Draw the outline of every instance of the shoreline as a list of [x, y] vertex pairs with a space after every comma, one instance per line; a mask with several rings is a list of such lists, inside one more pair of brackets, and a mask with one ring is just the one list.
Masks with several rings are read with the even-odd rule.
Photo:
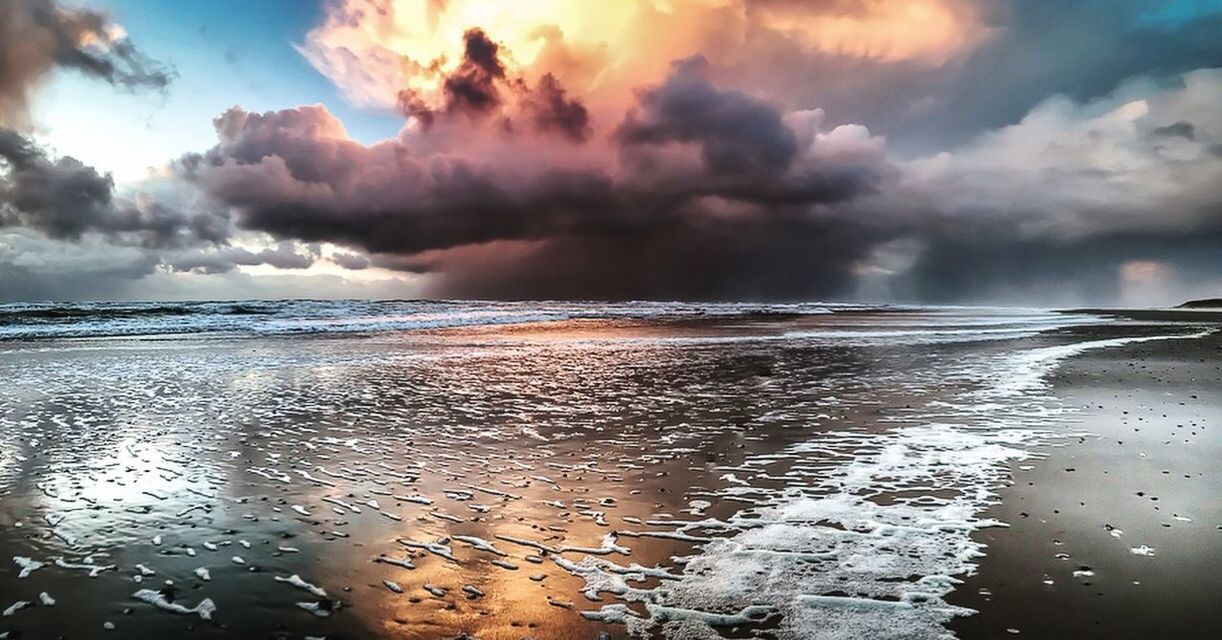
[[[186, 626], [202, 637], [247, 633], [412, 638], [452, 637], [461, 631], [496, 640], [628, 635], [625, 625], [586, 621], [580, 613], [616, 614], [618, 603], [660, 630], [695, 632], [701, 619], [738, 623], [720, 630], [729, 637], [809, 637], [798, 630], [921, 632], [936, 638], [955, 606], [982, 612], [950, 623], [967, 640], [1026, 627], [1006, 617], [1036, 615], [1001, 593], [1031, 569], [1013, 560], [1044, 532], [991, 528], [985, 522], [1010, 519], [1018, 493], [989, 510], [980, 492], [1014, 477], [1022, 483], [1048, 460], [1016, 462], [1038, 443], [1007, 428], [1069, 428], [1043, 402], [1075, 388], [1061, 374], [1081, 369], [1088, 383], [1103, 375], [1081, 362], [1118, 362], [1116, 352], [1173, 350], [1174, 340], [1136, 341], [1190, 328], [1184, 324], [1101, 323], [997, 340], [995, 317], [821, 314], [802, 318], [748, 317], [694, 321], [588, 320], [448, 329], [373, 339], [219, 340], [206, 351], [189, 344], [143, 349], [119, 342], [95, 351], [0, 350], [0, 370], [13, 383], [0, 394], [0, 426], [21, 436], [0, 476], [20, 490], [0, 495], [0, 545], [8, 555], [117, 565], [94, 579], [76, 580], [54, 566], [15, 581], [16, 566], [0, 566], [0, 584], [16, 585], [27, 602], [43, 588], [80, 613], [68, 621], [37, 605], [3, 621], [28, 632], [84, 634], [106, 619], [134, 638], [160, 637]], [[157, 571], [143, 582], [152, 589], [171, 579], [185, 607], [210, 596], [218, 607], [217, 624], [170, 615], [130, 600], [139, 564]], [[272, 579], [295, 575], [326, 590], [340, 612], [317, 621], [299, 608], [309, 595]], [[915, 591], [932, 603], [887, 620], [863, 613]], [[1135, 343], [1061, 357], [1076, 344], [1124, 337]], [[648, 592], [669, 612], [689, 621], [655, 619], [636, 597]], [[789, 618], [750, 623], [768, 605], [783, 606]], [[1058, 361], [1049, 389], [1032, 386], [1050, 358]], [[637, 563], [647, 568], [638, 582], [618, 572]], [[979, 562], [975, 577], [963, 576], [960, 562]], [[1173, 548], [1152, 537], [1150, 544], [1161, 558]], [[212, 571], [208, 582], [192, 572], [201, 565]], [[945, 574], [968, 579], [953, 590]], [[1078, 442], [1050, 453], [1077, 454]], [[1064, 480], [1054, 473], [1036, 491]], [[614, 589], [584, 595], [591, 584]]]
[[[1073, 421], [1086, 435], [1042, 450], [1042, 460], [1011, 466], [1013, 484], [1000, 492], [1001, 501], [985, 514], [1009, 523], [1009, 528], [981, 531], [980, 540], [989, 546], [976, 571], [949, 599], [979, 612], [949, 625], [965, 640], [1007, 638], [1016, 633], [1048, 639], [1094, 637], [1138, 640], [1153, 637], [1198, 638], [1222, 637], [1222, 616], [1217, 616], [1215, 596], [1222, 588], [1222, 511], [1215, 496], [1222, 483], [1214, 462], [1222, 457], [1222, 405], [1215, 391], [1222, 386], [1222, 332], [1200, 338], [1138, 343], [1068, 357], [1049, 377], [1050, 391], [1078, 412]], [[1096, 335], [1109, 335], [1115, 328], [1084, 329]]]

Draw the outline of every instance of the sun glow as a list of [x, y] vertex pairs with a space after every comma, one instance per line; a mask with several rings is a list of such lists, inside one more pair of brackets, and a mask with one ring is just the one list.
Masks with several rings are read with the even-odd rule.
[[569, 90], [602, 102], [621, 100], [639, 85], [660, 79], [673, 60], [700, 53], [716, 63], [737, 64], [763, 57], [757, 50], [785, 41], [808, 53], [892, 61], [910, 58], [937, 65], [979, 42], [988, 33], [972, 5], [954, 0], [869, 0], [830, 7], [819, 3], [774, 2], [758, 3], [745, 0], [642, 0], [590, 3], [567, 0], [524, 0], [512, 3], [489, 0], [345, 0], [332, 5], [325, 22], [309, 33], [299, 51], [359, 104], [393, 106], [400, 90], [411, 89], [432, 105], [440, 100], [441, 79], [461, 62], [464, 31], [480, 27], [500, 46], [502, 59], [511, 74], [533, 80], [550, 72]]

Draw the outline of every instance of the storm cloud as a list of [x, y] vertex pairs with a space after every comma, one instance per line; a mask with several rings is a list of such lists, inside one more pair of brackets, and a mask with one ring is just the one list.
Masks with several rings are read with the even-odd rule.
[[533, 89], [523, 77], [510, 78], [500, 57], [502, 48], [481, 29], [475, 28], [465, 31], [462, 59], [459, 65], [442, 79], [443, 104], [439, 107], [431, 107], [417, 90], [403, 89], [398, 94], [398, 105], [404, 115], [417, 120], [425, 130], [430, 129], [441, 118], [465, 117], [469, 120], [498, 115], [503, 132], [513, 132], [516, 118], [523, 117], [536, 131], [547, 132], [555, 131], [575, 142], [583, 142], [589, 133], [589, 113], [580, 100], [571, 99], [555, 75], [547, 72]]
[[50, 238], [60, 240], [78, 240], [86, 233], [99, 233], [115, 244], [126, 244], [154, 249], [223, 242], [228, 236], [229, 221], [226, 211], [206, 209], [188, 212], [169, 207], [153, 198], [145, 196], [129, 199], [115, 196], [113, 179], [71, 157], [52, 158], [40, 147], [27, 138], [11, 130], [0, 128], [0, 226], [19, 226], [40, 231]]
[[[185, 156], [178, 164], [180, 173], [217, 200], [235, 208], [240, 225], [285, 239], [346, 244], [380, 256], [376, 265], [434, 274], [439, 295], [573, 296], [586, 284], [588, 296], [625, 297], [648, 291], [652, 295], [716, 297], [718, 290], [776, 296], [795, 287], [813, 294], [838, 291], [864, 238], [851, 219], [832, 224], [809, 208], [844, 202], [875, 189], [893, 173], [883, 154], [844, 144], [843, 136], [815, 135], [808, 125], [815, 113], [787, 115], [767, 99], [713, 86], [706, 76], [707, 62], [699, 57], [676, 62], [664, 83], [644, 91], [611, 133], [588, 147], [567, 151], [569, 162], [558, 162], [547, 145], [525, 133], [499, 137], [499, 152], [473, 153], [459, 145], [417, 154], [450, 133], [437, 129], [405, 132], [397, 139], [366, 146], [349, 139], [338, 120], [320, 105], [259, 114], [233, 109], [215, 121], [220, 143], [203, 154]], [[492, 262], [500, 276], [480, 282], [472, 265]], [[652, 271], [630, 275], [629, 265], [647, 265]], [[532, 272], [566, 274], [546, 281]]]
[[671, 76], [665, 84], [642, 93], [639, 105], [617, 129], [617, 137], [623, 146], [662, 145], [675, 142], [699, 144], [703, 163], [710, 172], [729, 175], [741, 175], [748, 179], [760, 174], [766, 175], [788, 167], [797, 152], [795, 135], [784, 124], [779, 109], [741, 91], [719, 90], [706, 77], [707, 61], [700, 56], [677, 62]]
[[818, 298], [955, 302], [1103, 303], [1133, 299], [1134, 287], [1177, 292], [1222, 282], [1222, 46], [1222, 7], [1126, 0], [1117, 3], [921, 0], [911, 2], [751, 0], [506, 5], [485, 0], [335, 0], [297, 49], [353, 102], [403, 118], [398, 134], [373, 143], [359, 142], [327, 105], [289, 105], [263, 112], [235, 106], [214, 119], [216, 145], [188, 151], [170, 162], [171, 193], [122, 195], [105, 173], [41, 149], [24, 134], [30, 93], [53, 69], [72, 70], [123, 87], [163, 88], [173, 73], [142, 56], [101, 15], [30, 0], [0, 7], [0, 44], [0, 101], [8, 130], [0, 131], [0, 225], [32, 252], [32, 237], [96, 248], [109, 245], [129, 260], [113, 274], [234, 277], [255, 264], [294, 272], [318, 263], [351, 270], [409, 273], [419, 296], [506, 298]]
[[[217, 120], [218, 146], [179, 161], [179, 172], [217, 200], [233, 207], [240, 225], [284, 239], [343, 244], [369, 253], [377, 266], [427, 274], [430, 295], [493, 297], [844, 297], [866, 290], [897, 299], [942, 301], [1018, 297], [1057, 283], [1055, 274], [1089, 271], [1078, 294], [1105, 291], [1129, 259], [1177, 261], [1165, 251], [1176, 238], [1212, 234], [1218, 225], [1222, 165], [1216, 155], [1222, 75], [1213, 69], [1130, 81], [1090, 101], [1057, 94], [1035, 104], [1012, 124], [983, 131], [932, 154], [896, 154], [886, 138], [859, 124], [834, 124], [824, 109], [793, 109], [775, 94], [726, 85], [727, 70], [696, 54], [673, 62], [660, 83], [639, 87], [614, 121], [606, 122], [579, 148], [548, 141], [539, 131], [508, 131], [496, 123], [463, 127], [406, 127], [399, 137], [368, 146], [353, 141], [324, 106], [312, 106], [258, 114], [234, 109]], [[445, 81], [445, 113], [484, 112], [502, 100], [495, 86], [507, 76], [498, 47], [483, 30], [466, 32], [466, 58]], [[903, 270], [893, 269], [896, 246], [906, 247]], [[1199, 272], [1201, 254], [1182, 267]], [[454, 77], [467, 88], [455, 93]]]

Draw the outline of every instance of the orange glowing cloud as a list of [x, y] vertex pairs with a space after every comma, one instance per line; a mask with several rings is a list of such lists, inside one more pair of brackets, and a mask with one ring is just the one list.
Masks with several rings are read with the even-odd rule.
[[883, 61], [914, 60], [935, 66], [974, 46], [989, 34], [975, 3], [958, 0], [846, 0], [838, 2], [802, 2], [787, 0], [622, 0], [596, 3], [555, 0], [338, 0], [330, 5], [324, 22], [309, 33], [299, 52], [358, 104], [393, 107], [401, 91], [408, 90], [432, 107], [443, 103], [442, 80], [462, 62], [465, 32], [478, 27], [499, 45], [509, 74], [533, 83], [550, 72], [570, 92], [581, 97], [596, 111], [621, 108], [631, 98], [633, 89], [662, 79], [672, 61], [700, 53], [714, 65], [742, 63], [767, 43], [788, 42], [799, 55], [825, 54]]
[[752, 4], [750, 12], [755, 24], [784, 34], [807, 50], [888, 61], [922, 59], [935, 65], [976, 44], [989, 33], [981, 23], [977, 5], [939, 0], [859, 0], [855, 2], [830, 3], [808, 2], [760, 2]]

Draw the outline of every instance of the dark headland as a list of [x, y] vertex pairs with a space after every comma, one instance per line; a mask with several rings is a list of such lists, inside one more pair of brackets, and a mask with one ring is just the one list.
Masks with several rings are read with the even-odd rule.
[[1183, 309], [1222, 309], [1222, 298], [1211, 298], [1209, 299], [1203, 299], [1187, 301], [1177, 307]]
[[1060, 310], [1062, 313], [1079, 314], [1083, 313], [1101, 316], [1146, 321], [1177, 322], [1215, 322], [1222, 321], [1222, 298], [1189, 300], [1174, 307], [1159, 309], [1076, 308]]

